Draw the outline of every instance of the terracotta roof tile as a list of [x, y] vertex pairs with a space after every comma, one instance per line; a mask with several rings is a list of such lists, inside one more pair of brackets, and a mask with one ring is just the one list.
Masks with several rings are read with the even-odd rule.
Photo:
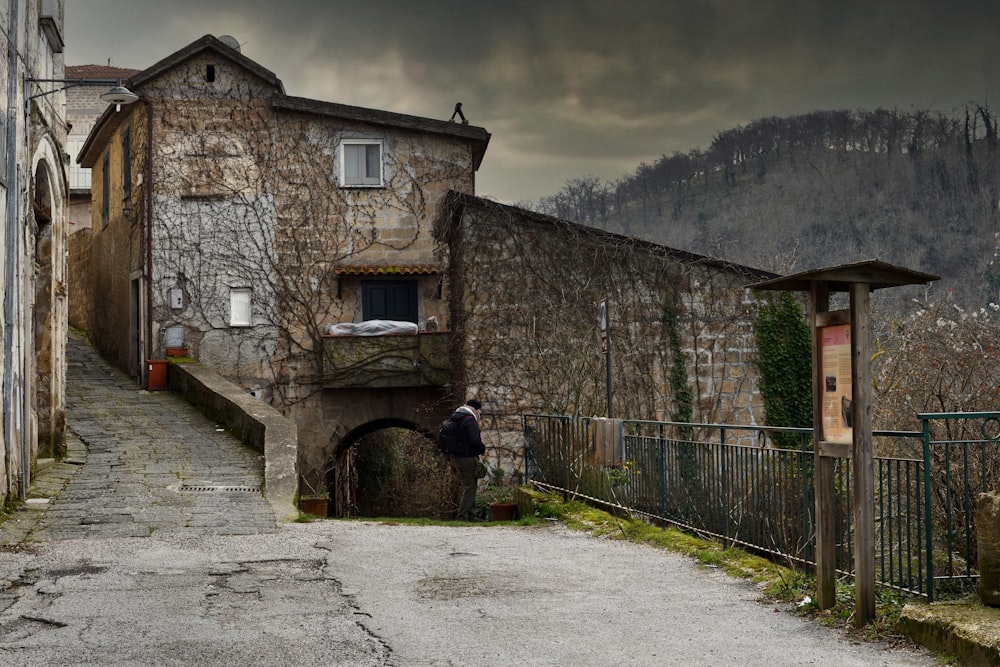
[[346, 265], [335, 268], [335, 272], [339, 275], [429, 275], [440, 273], [442, 269], [437, 265], [387, 265], [371, 266]]
[[142, 70], [136, 69], [115, 67], [100, 65], [89, 64], [87, 65], [65, 66], [65, 72], [66, 78], [75, 78], [127, 79]]

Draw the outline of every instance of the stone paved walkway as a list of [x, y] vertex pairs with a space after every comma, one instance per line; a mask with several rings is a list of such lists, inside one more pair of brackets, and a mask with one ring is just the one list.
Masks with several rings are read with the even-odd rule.
[[28, 504], [0, 527], [0, 544], [34, 541], [114, 537], [139, 537], [182, 531], [215, 535], [256, 534], [276, 531], [274, 514], [262, 494], [263, 458], [202, 415], [195, 408], [170, 392], [145, 392], [123, 373], [107, 364], [87, 342], [72, 334], [68, 340], [67, 401], [68, 417], [67, 458], [36, 475]]

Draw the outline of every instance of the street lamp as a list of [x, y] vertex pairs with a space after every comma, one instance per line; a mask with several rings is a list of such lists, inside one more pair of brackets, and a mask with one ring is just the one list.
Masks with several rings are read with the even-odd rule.
[[64, 84], [61, 88], [45, 91], [26, 97], [26, 103], [32, 99], [56, 93], [74, 87], [84, 85], [108, 85], [112, 86], [109, 90], [98, 97], [103, 101], [116, 106], [116, 111], [120, 111], [121, 105], [133, 103], [139, 99], [137, 95], [122, 85], [121, 79], [83, 78], [53, 79], [25, 78], [25, 83], [51, 83]]

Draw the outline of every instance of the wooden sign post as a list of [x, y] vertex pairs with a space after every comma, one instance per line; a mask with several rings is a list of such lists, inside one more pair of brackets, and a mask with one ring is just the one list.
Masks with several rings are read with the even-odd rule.
[[[873, 443], [871, 417], [872, 388], [870, 358], [870, 292], [885, 287], [927, 283], [939, 277], [897, 267], [875, 260], [854, 264], [832, 267], [764, 281], [748, 286], [758, 290], [807, 291], [810, 295], [810, 321], [812, 332], [814, 467], [816, 545], [817, 606], [821, 609], [832, 608], [836, 601], [836, 458], [851, 459], [853, 463], [852, 489], [855, 590], [855, 624], [861, 627], [875, 618], [875, 541]], [[848, 292], [849, 309], [829, 311], [830, 292]]]

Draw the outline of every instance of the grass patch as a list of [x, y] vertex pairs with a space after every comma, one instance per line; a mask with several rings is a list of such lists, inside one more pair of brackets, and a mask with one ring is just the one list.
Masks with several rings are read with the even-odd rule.
[[728, 547], [717, 541], [699, 538], [672, 527], [658, 527], [636, 519], [618, 517], [575, 500], [563, 501], [560, 495], [540, 495], [536, 500], [539, 513], [543, 517], [557, 519], [571, 529], [586, 531], [596, 536], [621, 539], [665, 549], [689, 556], [704, 566], [719, 569], [732, 576], [749, 580], [760, 585], [763, 594], [769, 599], [786, 602], [801, 599], [808, 594], [809, 578], [800, 573], [734, 547]]

